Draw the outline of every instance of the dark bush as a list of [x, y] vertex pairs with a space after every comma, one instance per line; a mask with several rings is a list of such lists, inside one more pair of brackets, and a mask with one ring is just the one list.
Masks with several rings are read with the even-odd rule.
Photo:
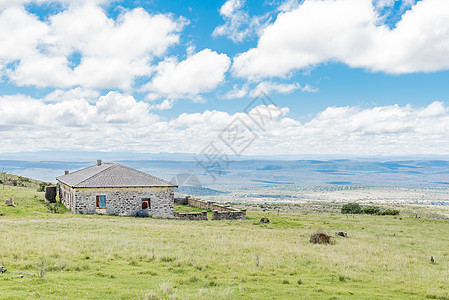
[[317, 244], [333, 244], [333, 242], [332, 237], [326, 234], [321, 232], [317, 232], [317, 233], [312, 234], [310, 239], [310, 243]]
[[373, 206], [369, 206], [371, 207], [367, 207], [363, 208], [363, 213], [365, 214], [369, 214], [373, 215], [378, 214], [382, 211], [381, 210], [379, 207]]
[[361, 207], [358, 203], [347, 203], [349, 204], [344, 204], [341, 209], [341, 213], [346, 214], [362, 214], [363, 212], [362, 208]]
[[59, 203], [52, 203], [44, 202], [44, 203], [46, 206], [49, 213], [60, 214], [66, 213], [68, 210], [63, 204]]
[[53, 184], [51, 183], [45, 182], [41, 182], [40, 181], [39, 186], [37, 191], [39, 192], [43, 192], [45, 191], [45, 187], [47, 186], [51, 186]]
[[362, 207], [357, 203], [347, 203], [349, 204], [344, 204], [341, 209], [341, 213], [346, 214], [360, 214], [381, 215], [399, 215], [400, 213], [398, 210], [394, 209], [388, 209], [384, 210], [379, 207], [376, 206]]
[[397, 210], [393, 209], [386, 209], [386, 210], [381, 212], [380, 214], [383, 215], [398, 215], [401, 213]]

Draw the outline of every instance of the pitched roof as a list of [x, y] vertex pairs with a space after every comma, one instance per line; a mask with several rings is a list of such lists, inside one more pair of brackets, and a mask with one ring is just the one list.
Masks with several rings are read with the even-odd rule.
[[175, 185], [169, 182], [159, 178], [117, 163], [103, 163], [100, 165], [96, 165], [79, 170], [69, 174], [58, 177], [55, 179], [69, 186], [77, 188], [109, 187], [174, 187]]

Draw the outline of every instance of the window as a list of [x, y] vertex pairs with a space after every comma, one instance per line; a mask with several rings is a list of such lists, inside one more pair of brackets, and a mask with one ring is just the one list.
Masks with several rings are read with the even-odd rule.
[[96, 198], [96, 207], [99, 208], [106, 208], [106, 196], [104, 195], [97, 195]]
[[142, 207], [141, 205], [142, 210], [149, 209], [150, 209], [150, 199], [148, 198], [142, 198]]

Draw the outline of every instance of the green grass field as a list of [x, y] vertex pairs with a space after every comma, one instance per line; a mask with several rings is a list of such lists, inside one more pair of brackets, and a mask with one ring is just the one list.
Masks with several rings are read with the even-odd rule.
[[[77, 215], [68, 212], [57, 214], [51, 213], [42, 199], [44, 194], [28, 188], [8, 187], [0, 192], [0, 262], [8, 271], [0, 275], [0, 299], [245, 299], [449, 299], [449, 221], [426, 218], [416, 218], [404, 213], [397, 217], [361, 215], [348, 216], [337, 213], [290, 213], [248, 212], [249, 219], [237, 221], [195, 221], [144, 219], [126, 217]], [[351, 238], [336, 238], [334, 245], [315, 245], [309, 243], [310, 235], [318, 230], [326, 232], [346, 231]], [[9, 197], [17, 202], [17, 207], [5, 207], [4, 202]], [[268, 224], [254, 225], [260, 218], [267, 216], [272, 221]], [[9, 271], [32, 273], [36, 276], [17, 274]], [[432, 255], [436, 263], [429, 262]]]

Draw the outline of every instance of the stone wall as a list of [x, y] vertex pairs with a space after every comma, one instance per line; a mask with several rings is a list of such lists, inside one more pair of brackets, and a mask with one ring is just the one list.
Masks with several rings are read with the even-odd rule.
[[175, 218], [186, 220], [208, 220], [207, 215], [207, 211], [202, 211], [204, 212], [192, 213], [181, 213], [175, 212]]
[[[135, 216], [141, 208], [141, 200], [144, 198], [150, 198], [150, 216], [154, 218], [174, 218], [174, 188], [170, 187], [129, 188], [86, 188], [72, 189], [61, 184], [59, 185], [63, 187], [63, 197], [61, 202], [75, 213], [96, 214], [107, 214], [125, 216]], [[106, 208], [96, 208], [96, 196], [106, 196]], [[72, 196], [69, 195], [71, 190]]]
[[[213, 215], [212, 220], [228, 219], [246, 219], [246, 210], [240, 210], [232, 207], [228, 205], [224, 205], [216, 203], [211, 201], [207, 201], [194, 198], [186, 197], [184, 198], [177, 198], [176, 203], [181, 203], [177, 205], [187, 205], [204, 209], [209, 209], [213, 211]], [[185, 202], [186, 204], [180, 204]]]
[[187, 198], [187, 205], [204, 209], [207, 209], [221, 211], [225, 212], [226, 211], [232, 210], [231, 206], [227, 205], [222, 205], [214, 202], [193, 198]]
[[75, 193], [73, 189], [66, 185], [61, 183], [58, 184], [59, 201], [64, 204], [67, 208], [75, 212]]
[[222, 212], [224, 211], [215, 211], [217, 210], [213, 211], [213, 215], [212, 219], [214, 220], [229, 219], [246, 219], [246, 210], [237, 210]]

